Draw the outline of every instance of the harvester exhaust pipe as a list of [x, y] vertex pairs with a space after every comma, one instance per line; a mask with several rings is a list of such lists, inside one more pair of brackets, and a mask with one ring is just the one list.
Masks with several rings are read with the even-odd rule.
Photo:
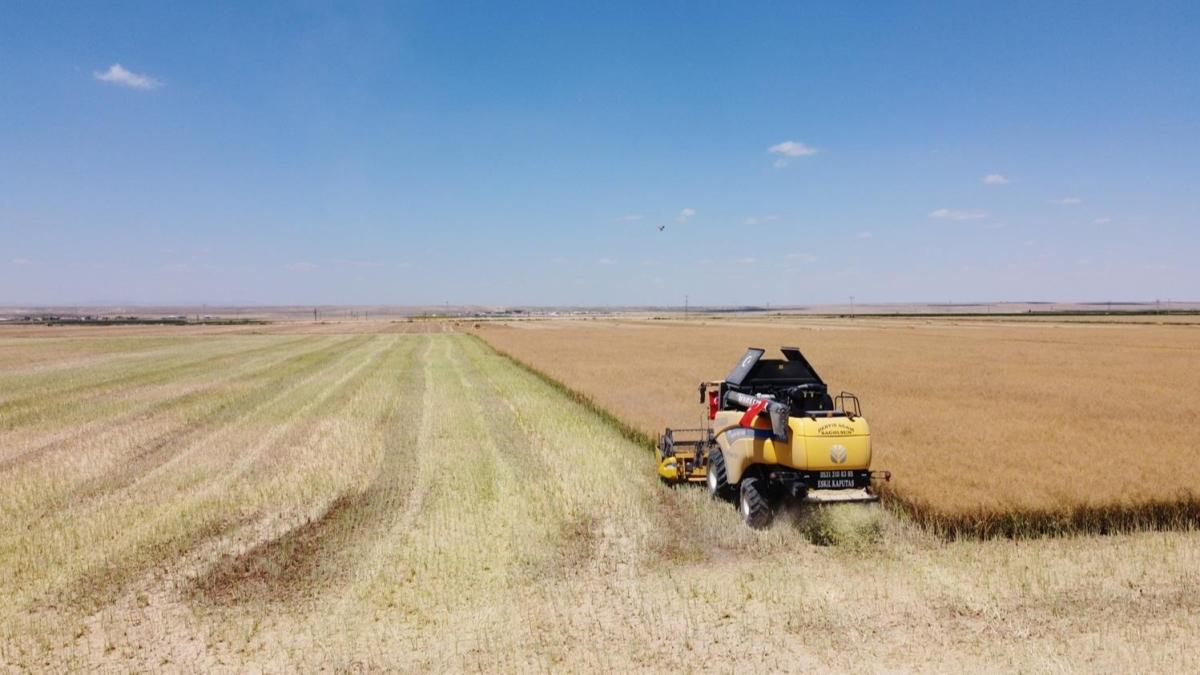
[[746, 408], [748, 414], [751, 419], [743, 419], [741, 426], [748, 426], [754, 416], [764, 411], [768, 413], [771, 421], [773, 435], [776, 439], [784, 441], [788, 440], [788, 421], [791, 410], [790, 405], [769, 399], [749, 395], [733, 391], [726, 391], [725, 400], [727, 404]]

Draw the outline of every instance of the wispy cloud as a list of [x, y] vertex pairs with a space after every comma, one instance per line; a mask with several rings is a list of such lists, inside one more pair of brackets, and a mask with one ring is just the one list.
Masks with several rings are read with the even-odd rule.
[[132, 72], [124, 68], [118, 63], [114, 63], [104, 72], [97, 71], [93, 73], [95, 79], [104, 82], [124, 87], [142, 90], [151, 90], [163, 86], [160, 81], [149, 76]]
[[288, 270], [298, 272], [310, 272], [319, 268], [319, 265], [306, 261], [299, 261], [288, 264], [284, 267]]
[[635, 213], [627, 214], [617, 218], [616, 220], [620, 222], [631, 222], [641, 220], [644, 218], [644, 214]]
[[758, 261], [753, 257], [744, 257], [736, 260], [735, 261], [736, 264], [745, 266], [754, 264]]
[[182, 273], [191, 271], [192, 268], [190, 264], [185, 262], [177, 262], [175, 263], [170, 263], [163, 265], [160, 269], [165, 272], [176, 273]]
[[597, 260], [597, 264], [600, 265], [610, 266], [616, 264], [616, 261], [610, 258], [602, 257]]
[[864, 231], [857, 233], [855, 238], [859, 240], [865, 240], [873, 238], [873, 234], [868, 231]]
[[1082, 199], [1073, 196], [1069, 196], [1058, 199], [1051, 200], [1051, 203], [1059, 205], [1070, 206], [1078, 205], [1082, 204]]
[[794, 157], [809, 156], [817, 154], [819, 150], [802, 142], [792, 141], [790, 140], [779, 143], [768, 148], [769, 153], [776, 154], [788, 157]]
[[692, 208], [683, 208], [680, 212], [676, 220], [680, 223], [684, 223], [696, 215], [697, 211]]
[[561, 257], [555, 257], [551, 258], [550, 263], [557, 265], [564, 266], [569, 264], [569, 262], [566, 258], [559, 256]]
[[988, 213], [983, 211], [975, 210], [958, 210], [946, 208], [939, 208], [929, 214], [930, 218], [945, 220], [958, 221], [980, 220], [988, 217]]
[[1092, 222], [1093, 224], [1100, 225], [1106, 224], [1111, 222], [1113, 220], [1109, 217], [1101, 217], [1095, 218]]
[[992, 173], [984, 176], [982, 180], [983, 183], [989, 185], [1004, 185], [1009, 183], [1010, 179], [1005, 175], [996, 173]]
[[785, 259], [795, 261], [802, 263], [811, 263], [817, 261], [817, 257], [813, 255], [804, 253], [790, 253], [785, 255]]
[[799, 157], [815, 155], [819, 150], [802, 142], [788, 140], [769, 147], [766, 152], [779, 156], [772, 165], [776, 168], [782, 168], [787, 166], [791, 160]]
[[383, 266], [382, 262], [366, 260], [346, 259], [339, 258], [332, 261], [335, 265], [358, 268], [378, 268]]
[[12, 265], [17, 266], [32, 266], [38, 264], [37, 261], [30, 259], [19, 257], [11, 259]]

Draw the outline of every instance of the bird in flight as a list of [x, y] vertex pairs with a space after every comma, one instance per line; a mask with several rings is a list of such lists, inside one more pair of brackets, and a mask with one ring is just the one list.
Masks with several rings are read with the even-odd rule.
[[658, 231], [664, 231], [666, 227], [666, 225], [663, 225], [661, 224], [657, 226]]

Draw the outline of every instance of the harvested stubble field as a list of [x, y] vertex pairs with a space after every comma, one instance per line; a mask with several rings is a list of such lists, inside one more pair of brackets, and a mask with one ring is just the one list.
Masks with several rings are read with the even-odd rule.
[[1200, 522], [1200, 327], [1193, 325], [1108, 325], [943, 319], [832, 319], [792, 317], [784, 319], [663, 321], [542, 321], [482, 324], [478, 332], [495, 347], [552, 377], [652, 438], [665, 427], [702, 426], [703, 411], [694, 394], [697, 381], [722, 378], [748, 345], [774, 350], [781, 345], [798, 345], [833, 388], [858, 393], [875, 439], [875, 467], [894, 471], [889, 498], [923, 523], [950, 535], [1012, 535], [1194, 525]]
[[39, 338], [26, 331], [0, 332], [0, 595], [0, 665], [31, 670], [290, 670], [385, 668], [454, 671], [733, 669], [942, 670], [1195, 670], [1200, 629], [1200, 536], [1193, 532], [1144, 532], [1108, 537], [946, 542], [886, 511], [857, 508], [793, 514], [763, 533], [744, 528], [733, 509], [696, 490], [667, 490], [654, 477], [650, 455], [597, 414], [471, 337], [459, 334], [390, 334], [391, 323], [333, 335], [320, 326], [212, 335], [174, 329], [62, 332]]

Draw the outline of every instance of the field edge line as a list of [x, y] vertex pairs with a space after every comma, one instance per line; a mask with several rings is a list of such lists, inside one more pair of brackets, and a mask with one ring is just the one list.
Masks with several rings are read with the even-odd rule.
[[484, 347], [520, 369], [533, 375], [571, 400], [597, 416], [605, 423], [616, 429], [626, 440], [652, 451], [657, 448], [657, 439], [625, 421], [600, 405], [590, 396], [572, 388], [541, 370], [496, 347], [474, 333], [464, 333], [471, 338], [481, 343]]

